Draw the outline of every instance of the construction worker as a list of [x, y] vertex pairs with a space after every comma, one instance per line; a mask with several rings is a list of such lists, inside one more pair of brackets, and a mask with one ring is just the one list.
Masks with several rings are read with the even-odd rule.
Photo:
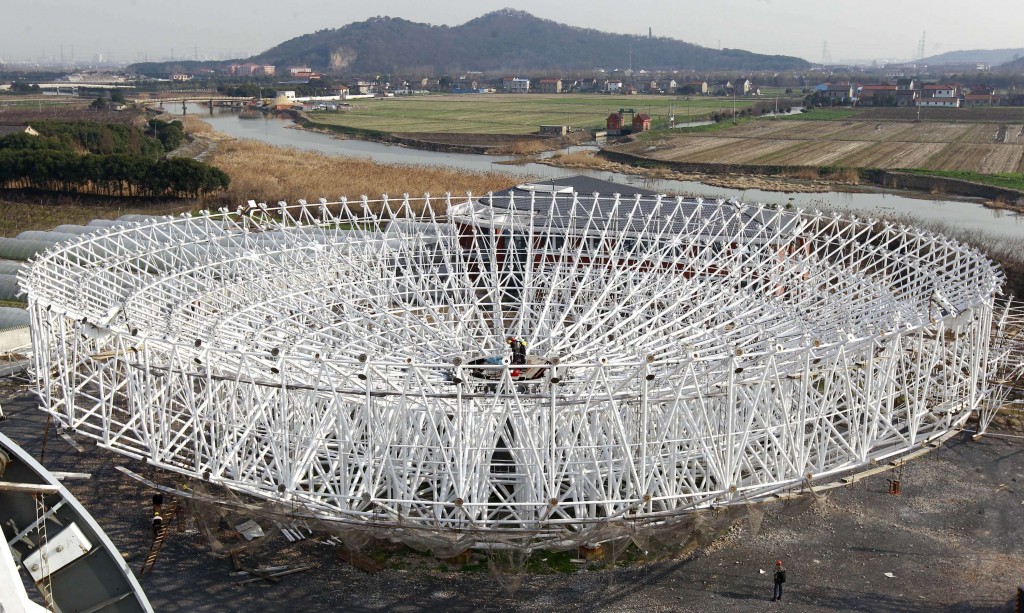
[[782, 599], [783, 588], [782, 587], [786, 580], [786, 571], [781, 560], [777, 560], [773, 576], [774, 589], [773, 594], [773, 601]]
[[525, 341], [509, 336], [506, 341], [512, 351], [512, 365], [517, 366], [526, 366], [526, 351], [527, 345]]
[[155, 512], [152, 519], [152, 523], [154, 538], [155, 538], [159, 535], [162, 525], [163, 520], [162, 519], [158, 512]]
[[525, 341], [509, 336], [506, 341], [510, 347], [512, 352], [511, 361], [513, 368], [510, 373], [513, 378], [518, 378], [522, 373], [521, 367], [525, 367], [527, 363], [526, 358], [526, 345]]

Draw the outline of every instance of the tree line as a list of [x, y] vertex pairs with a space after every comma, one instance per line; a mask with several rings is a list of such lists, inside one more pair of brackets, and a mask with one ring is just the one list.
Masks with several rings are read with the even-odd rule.
[[167, 159], [165, 153], [177, 147], [185, 138], [179, 122], [165, 122], [153, 120], [146, 131], [133, 126], [102, 124], [85, 121], [44, 121], [33, 125], [40, 136], [17, 133], [0, 138], [0, 187], [11, 189], [31, 189], [111, 196], [197, 198], [223, 190], [229, 185], [229, 178], [223, 171], [198, 161], [185, 158]]

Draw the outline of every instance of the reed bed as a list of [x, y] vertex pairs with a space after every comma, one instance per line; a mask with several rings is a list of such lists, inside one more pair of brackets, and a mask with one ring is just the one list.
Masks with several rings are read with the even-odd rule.
[[416, 197], [428, 193], [439, 196], [447, 192], [454, 194], [482, 194], [507, 188], [527, 178], [503, 172], [477, 173], [438, 166], [383, 164], [368, 159], [334, 156], [271, 145], [251, 140], [232, 140], [219, 143], [207, 161], [227, 173], [232, 181], [227, 191], [216, 197], [219, 202], [233, 206], [251, 200], [263, 202], [294, 201], [301, 199], [315, 201], [321, 197], [334, 201], [343, 196], [351, 199], [366, 195], [374, 199], [384, 194], [399, 198], [404, 192]]
[[168, 120], [173, 121], [179, 121], [183, 124], [183, 128], [187, 134], [195, 134], [210, 135], [216, 133], [211, 125], [198, 117], [190, 115], [178, 116], [169, 117]]
[[550, 145], [546, 141], [539, 139], [524, 139], [496, 149], [498, 153], [517, 155], [530, 155], [539, 153], [551, 149]]
[[562, 154], [556, 154], [551, 158], [557, 162], [557, 166], [577, 168], [589, 168], [604, 169], [609, 166], [609, 161], [596, 157], [591, 151], [578, 151]]

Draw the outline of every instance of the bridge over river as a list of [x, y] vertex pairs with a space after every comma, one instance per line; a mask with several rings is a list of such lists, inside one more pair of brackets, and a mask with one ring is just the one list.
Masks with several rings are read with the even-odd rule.
[[255, 103], [254, 99], [249, 97], [241, 97], [202, 95], [195, 95], [172, 98], [148, 99], [137, 99], [132, 101], [136, 104], [147, 108], [162, 109], [167, 105], [180, 105], [183, 110], [186, 109], [188, 104], [197, 104], [206, 106], [212, 109], [214, 107], [243, 107]]

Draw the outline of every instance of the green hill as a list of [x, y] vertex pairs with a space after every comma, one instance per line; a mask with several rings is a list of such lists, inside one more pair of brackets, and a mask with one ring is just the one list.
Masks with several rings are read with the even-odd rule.
[[454, 27], [417, 23], [398, 18], [381, 17], [296, 37], [247, 60], [280, 66], [307, 66], [322, 72], [358, 74], [383, 73], [440, 75], [460, 71], [556, 71], [604, 69], [751, 70], [789, 70], [806, 68], [810, 63], [795, 57], [757, 54], [737, 49], [712, 49], [669, 38], [616, 34], [575, 27], [535, 17], [522, 11], [505, 9], [490, 13]]

